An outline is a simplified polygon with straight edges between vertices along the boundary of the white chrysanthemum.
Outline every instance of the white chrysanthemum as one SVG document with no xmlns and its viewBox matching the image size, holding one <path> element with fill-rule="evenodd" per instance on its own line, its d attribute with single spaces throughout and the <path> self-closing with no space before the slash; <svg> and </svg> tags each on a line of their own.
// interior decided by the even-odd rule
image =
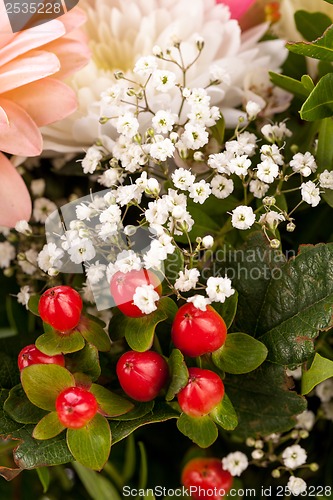
<svg viewBox="0 0 333 500">
<path fill-rule="evenodd" d="M 296 444 L 291 446 L 290 446 L 285 449 L 282 454 L 282 459 L 285 466 L 290 469 L 295 469 L 300 466 L 306 463 L 307 457 L 307 453 L 300 445 Z"/>
<path fill-rule="evenodd" d="M 116 84 L 113 71 L 120 70 L 133 79 L 141 76 L 133 73 L 133 68 L 140 58 L 159 53 L 171 44 L 173 35 L 183 42 L 182 51 L 186 62 L 193 59 L 196 49 L 196 41 L 200 35 L 205 41 L 200 60 L 188 71 L 187 84 L 190 88 L 206 87 L 212 77 L 212 73 L 222 75 L 223 83 L 217 87 L 218 91 L 211 92 L 211 104 L 220 106 L 228 127 L 236 126 L 240 113 L 236 108 L 242 104 L 245 77 L 260 68 L 276 71 L 287 55 L 282 39 L 259 43 L 268 25 L 260 25 L 242 34 L 237 20 L 230 20 L 228 8 L 220 4 L 216 5 L 215 0 L 191 0 L 190 10 L 188 0 L 130 0 L 126 2 L 122 0 L 80 0 L 80 6 L 87 12 L 88 20 L 85 27 L 92 53 L 91 62 L 84 68 L 71 78 L 70 82 L 77 95 L 79 104 L 77 112 L 67 119 L 43 129 L 45 149 L 65 152 L 82 151 L 82 147 L 89 147 L 99 138 L 103 139 L 103 144 L 111 147 L 110 131 L 112 127 L 110 123 L 100 124 L 100 94 Z M 179 105 L 179 90 L 174 88 L 173 101 L 167 100 L 165 108 L 178 113 Z M 165 64 L 158 59 L 159 67 L 164 70 Z M 168 65 L 166 69 L 174 71 L 176 67 Z"/>
</svg>

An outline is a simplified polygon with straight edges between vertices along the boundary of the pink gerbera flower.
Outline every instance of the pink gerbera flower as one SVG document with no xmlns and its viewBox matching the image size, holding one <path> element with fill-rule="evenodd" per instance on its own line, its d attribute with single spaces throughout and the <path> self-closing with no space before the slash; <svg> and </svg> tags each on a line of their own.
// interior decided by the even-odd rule
<svg viewBox="0 0 333 500">
<path fill-rule="evenodd" d="M 42 138 L 39 127 L 58 121 L 72 113 L 76 108 L 76 96 L 72 89 L 60 80 L 86 65 L 89 58 L 89 52 L 81 32 L 77 29 L 85 20 L 85 16 L 80 9 L 74 9 L 57 19 L 27 30 L 12 34 L 4 3 L 0 3 L 0 151 L 21 156 L 38 156 L 42 150 Z M 6 157 L 0 152 L 0 225 L 11 227 L 19 220 L 24 219 L 28 220 L 31 214 L 31 203 L 29 194 L 23 180 Z"/>
</svg>

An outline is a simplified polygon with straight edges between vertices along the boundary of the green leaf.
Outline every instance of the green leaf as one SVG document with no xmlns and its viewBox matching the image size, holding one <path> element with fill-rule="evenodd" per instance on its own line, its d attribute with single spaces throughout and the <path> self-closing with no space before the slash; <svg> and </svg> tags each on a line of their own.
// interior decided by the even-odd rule
<svg viewBox="0 0 333 500">
<path fill-rule="evenodd" d="M 221 116 L 214 126 L 210 127 L 211 134 L 218 143 L 220 145 L 224 144 L 225 128 L 225 121 L 223 116 Z"/>
<path fill-rule="evenodd" d="M 202 448 L 206 448 L 212 445 L 216 440 L 218 436 L 218 431 L 216 426 L 209 416 L 206 416 L 194 418 L 182 413 L 179 418 L 177 422 L 177 426 L 180 432 L 192 440 L 196 444 Z"/>
<path fill-rule="evenodd" d="M 2 339 L 12 337 L 17 335 L 19 333 L 15 330 L 14 330 L 11 328 L 3 327 L 5 328 L 0 328 L 0 339 Z"/>
<path fill-rule="evenodd" d="M 305 89 L 310 93 L 312 92 L 315 86 L 315 85 L 312 79 L 309 75 L 305 74 L 307 75 L 303 75 L 301 79 L 301 82 Z"/>
<path fill-rule="evenodd" d="M 223 346 L 212 354 L 213 361 L 216 366 L 223 371 L 233 374 L 241 374 L 251 372 L 260 366 L 266 358 L 268 352 L 266 347 L 263 343 L 244 333 L 229 333 Z"/>
<path fill-rule="evenodd" d="M 317 173 L 322 173 L 326 169 L 331 171 L 333 167 L 333 143 L 332 139 L 333 133 L 333 118 L 327 118 L 322 120 L 321 120 L 319 129 L 318 138 L 318 142 L 316 158 L 318 165 Z"/>
<path fill-rule="evenodd" d="M 40 295 L 32 295 L 29 300 L 27 306 L 28 304 L 28 310 L 34 314 L 34 315 L 39 316 L 38 306 L 40 298 Z"/>
<path fill-rule="evenodd" d="M 135 420 L 140 418 L 148 414 L 149 413 L 151 413 L 154 407 L 154 401 L 148 401 L 150 402 L 138 403 L 136 404 L 132 410 L 125 414 L 113 417 L 113 420 L 123 420 L 121 421 Z"/>
<path fill-rule="evenodd" d="M 333 61 L 333 26 L 330 26 L 324 33 L 324 34 L 312 43 L 304 41 L 305 42 L 290 42 L 286 44 L 287 49 L 294 53 L 313 58 L 326 61 Z"/>
<path fill-rule="evenodd" d="M 238 418 L 235 410 L 230 400 L 226 394 L 225 394 L 222 400 L 213 410 L 209 415 L 215 423 L 224 429 L 229 431 L 233 430 L 237 427 L 238 423 Z"/>
<path fill-rule="evenodd" d="M 111 420 L 110 425 L 113 438 L 113 444 L 120 441 L 128 436 L 137 429 L 142 426 L 153 423 L 163 422 L 170 419 L 179 417 L 179 413 L 173 409 L 168 405 L 162 402 L 157 402 L 159 403 L 155 403 L 154 409 L 150 412 L 143 416 L 134 420 L 122 421 Z"/>
<path fill-rule="evenodd" d="M 184 360 L 183 354 L 177 349 L 173 349 L 170 356 L 168 361 L 171 379 L 165 399 L 170 402 L 180 390 L 185 387 L 188 381 L 189 376 L 187 367 Z"/>
<path fill-rule="evenodd" d="M 98 403 L 99 407 L 102 411 L 104 416 L 111 417 L 122 415 L 128 412 L 134 408 L 134 404 L 122 397 L 112 392 L 100 385 L 92 384 L 89 390 L 95 396 Z"/>
<path fill-rule="evenodd" d="M 54 437 L 61 433 L 65 428 L 60 422 L 56 411 L 49 413 L 42 418 L 38 423 L 34 429 L 32 434 L 33 438 L 40 440 L 46 440 Z"/>
<path fill-rule="evenodd" d="M 87 343 L 80 351 L 76 352 L 70 356 L 66 356 L 66 366 L 72 373 L 81 372 L 87 375 L 94 381 L 98 379 L 101 373 L 98 351 L 96 347 L 91 344 Z"/>
<path fill-rule="evenodd" d="M 20 378 L 19 371 L 17 365 L 17 358 L 15 359 L 4 352 L 0 352 L 0 388 L 7 388 L 9 389 L 16 385 L 20 382 Z"/>
<path fill-rule="evenodd" d="M 238 302 L 238 293 L 236 290 L 235 293 L 226 299 L 224 303 L 212 303 L 212 307 L 220 314 L 225 322 L 228 330 L 232 324 L 236 314 Z"/>
<path fill-rule="evenodd" d="M 300 115 L 303 120 L 313 121 L 333 116 L 333 99 L 332 95 L 333 89 L 333 73 L 328 73 L 322 77 L 307 99 L 304 103 L 300 111 Z"/>
<path fill-rule="evenodd" d="M 46 467 L 40 467 L 36 469 L 39 479 L 43 487 L 43 493 L 46 493 L 48 489 L 50 482 L 50 473 L 48 468 Z"/>
<path fill-rule="evenodd" d="M 301 383 L 302 389 L 301 393 L 304 395 L 309 393 L 312 389 L 320 383 L 329 378 L 333 376 L 333 361 L 329 359 L 322 357 L 320 354 L 316 353 L 313 360 L 312 364 L 308 370 L 303 370 Z"/>
<path fill-rule="evenodd" d="M 121 497 L 118 492 L 114 486 L 107 478 L 96 472 L 84 466 L 77 462 L 73 462 L 73 466 L 88 493 L 93 500 L 121 500 Z"/>
<path fill-rule="evenodd" d="M 106 352 L 110 350 L 111 346 L 111 342 L 109 336 L 100 322 L 97 318 L 87 317 L 82 317 L 81 321 L 77 328 L 78 330 L 88 343 L 93 344 L 99 351 Z"/>
<path fill-rule="evenodd" d="M 332 23 L 331 19 L 326 15 L 320 12 L 309 12 L 302 10 L 300 10 L 295 13 L 294 17 L 296 26 L 298 31 L 300 32 L 304 39 L 310 42 L 320 37 L 323 33 Z"/>
<path fill-rule="evenodd" d="M 307 360 L 314 351 L 313 342 L 319 331 L 326 330 L 332 326 L 333 303 L 333 243 L 326 244 L 302 246 L 298 255 L 288 261 L 281 270 L 281 274 L 276 280 L 272 279 L 266 291 L 265 297 L 257 321 L 257 334 L 259 338 L 268 348 L 268 360 L 284 365 L 292 365 L 299 364 Z"/>
<path fill-rule="evenodd" d="M 284 367 L 268 362 L 266 362 L 256 370 L 248 374 L 242 375 L 228 375 L 224 381 L 227 394 L 230 398 L 237 413 L 239 422 L 237 427 L 234 431 L 235 435 L 245 438 L 252 436 L 283 432 L 287 431 L 294 427 L 296 420 L 295 416 L 305 410 L 307 406 L 306 400 L 294 392 L 290 390 Z"/>
<path fill-rule="evenodd" d="M 55 402 L 58 395 L 65 389 L 69 387 L 75 386 L 75 380 L 72 374 L 67 369 L 55 364 L 36 364 L 23 369 L 21 373 L 21 380 L 23 388 L 27 396 L 32 403 L 40 408 L 50 411 L 55 410 Z"/>
<path fill-rule="evenodd" d="M 8 414 L 11 418 L 17 422 L 25 424 L 31 424 L 36 423 L 45 415 L 45 411 L 32 404 L 27 397 L 20 383 L 12 388 L 7 399 L 4 404 L 4 409 Z"/>
<path fill-rule="evenodd" d="M 300 81 L 285 75 L 279 74 L 273 72 L 269 72 L 270 78 L 273 84 L 295 95 L 303 100 L 309 96 L 309 92 Z"/>
<path fill-rule="evenodd" d="M 67 444 L 72 454 L 77 461 L 84 466 L 94 470 L 101 470 L 108 459 L 111 447 L 111 434 L 108 422 L 103 416 L 97 413 L 93 419 L 80 429 L 67 429 Z"/>
<path fill-rule="evenodd" d="M 173 300 L 167 297 L 164 297 L 159 300 L 156 310 L 150 314 L 137 318 L 131 318 L 120 313 L 111 318 L 109 327 L 112 340 L 120 338 L 125 334 L 126 341 L 133 350 L 143 352 L 151 348 L 153 341 L 156 327 L 159 323 L 168 319 L 171 323 L 178 309 L 177 306 Z"/>
<path fill-rule="evenodd" d="M 63 334 L 58 332 L 48 325 L 44 325 L 45 327 L 45 333 L 37 338 L 35 344 L 37 348 L 47 355 L 51 356 L 63 353 L 64 354 L 75 352 L 81 350 L 85 345 L 85 341 L 80 332 L 76 331 L 72 331 L 71 333 Z"/>
<path fill-rule="evenodd" d="M 140 455 L 139 479 L 138 484 L 138 489 L 142 489 L 146 488 L 148 476 L 148 469 L 147 456 L 145 448 L 143 443 L 142 442 L 138 442 L 139 449 Z"/>
</svg>

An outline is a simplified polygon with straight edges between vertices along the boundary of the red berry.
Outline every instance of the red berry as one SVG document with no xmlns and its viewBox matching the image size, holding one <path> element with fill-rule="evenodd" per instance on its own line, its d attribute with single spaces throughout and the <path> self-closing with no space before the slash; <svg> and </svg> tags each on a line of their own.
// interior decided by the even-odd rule
<svg viewBox="0 0 333 500">
<path fill-rule="evenodd" d="M 133 399 L 142 402 L 153 400 L 155 398 L 166 383 L 169 375 L 168 366 L 163 357 L 159 354 L 153 351 L 140 352 L 130 351 L 123 354 L 118 361 L 116 368 L 117 375 L 121 386 L 125 393 Z"/>
<path fill-rule="evenodd" d="M 189 490 L 191 497 L 195 500 L 207 499 L 216 500 L 221 500 L 229 491 L 233 482 L 233 477 L 228 471 L 224 470 L 220 459 L 216 458 L 194 458 L 188 462 L 183 470 L 181 480 L 182 484 Z"/>
<path fill-rule="evenodd" d="M 198 309 L 191 303 L 185 303 L 177 312 L 173 322 L 171 334 L 174 345 L 185 355 L 193 357 L 200 356 L 207 353 L 213 352 L 221 347 L 225 343 L 227 332 L 227 328 L 223 319 L 211 306 L 207 306 L 205 311 Z"/>
<path fill-rule="evenodd" d="M 133 270 L 126 273 L 118 272 L 114 274 L 111 280 L 110 287 L 111 294 L 117 306 L 126 316 L 133 317 L 141 317 L 146 315 L 133 303 L 133 297 L 137 287 L 145 285 L 153 285 L 156 292 L 161 296 L 162 290 L 162 286 L 160 280 L 157 275 L 150 271 L 145 269 Z"/>
<path fill-rule="evenodd" d="M 82 299 L 78 292 L 69 286 L 58 286 L 49 289 L 44 292 L 39 301 L 38 310 L 43 321 L 47 323 L 60 332 L 64 332 L 74 328 L 79 324 L 82 308 Z"/>
<path fill-rule="evenodd" d="M 178 393 L 177 398 L 182 411 L 186 414 L 192 417 L 198 417 L 206 415 L 216 407 L 224 397 L 224 384 L 218 375 L 214 372 L 210 370 L 198 368 L 189 368 L 189 379 L 187 385 Z"/>
<path fill-rule="evenodd" d="M 18 356 L 18 366 L 20 371 L 28 366 L 35 364 L 56 364 L 61 366 L 65 366 L 65 360 L 64 355 L 60 354 L 52 356 L 49 356 L 43 353 L 33 344 L 32 344 L 23 348 L 20 352 Z"/>
<path fill-rule="evenodd" d="M 79 387 L 70 387 L 60 393 L 56 400 L 56 410 L 58 414 L 59 421 L 67 428 L 78 429 L 86 425 L 95 415 L 98 409 L 98 405 L 95 396 L 86 389 Z"/>
</svg>

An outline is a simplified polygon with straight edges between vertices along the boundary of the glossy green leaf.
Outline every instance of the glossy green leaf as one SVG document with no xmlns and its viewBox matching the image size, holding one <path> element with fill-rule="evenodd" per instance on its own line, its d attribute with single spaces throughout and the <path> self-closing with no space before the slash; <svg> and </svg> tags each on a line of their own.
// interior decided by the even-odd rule
<svg viewBox="0 0 333 500">
<path fill-rule="evenodd" d="M 269 72 L 270 78 L 273 84 L 285 90 L 302 99 L 307 98 L 310 92 L 308 91 L 300 81 L 285 75 L 272 72 Z"/>
<path fill-rule="evenodd" d="M 20 383 L 14 387 L 10 391 L 9 395 L 4 404 L 4 409 L 11 418 L 17 422 L 25 424 L 31 424 L 39 422 L 39 420 L 45 416 L 45 411 L 32 404 L 27 397 Z"/>
<path fill-rule="evenodd" d="M 122 397 L 110 391 L 104 387 L 100 385 L 96 384 L 92 384 L 90 388 L 90 392 L 95 396 L 98 403 L 99 407 L 102 411 L 103 415 L 110 417 L 122 415 L 128 412 L 134 408 L 134 404 Z"/>
<path fill-rule="evenodd" d="M 34 315 L 39 316 L 38 307 L 39 302 L 40 298 L 40 295 L 32 295 L 29 300 L 27 306 L 28 304 L 28 310 L 34 314 Z"/>
<path fill-rule="evenodd" d="M 80 350 L 85 346 L 85 342 L 82 336 L 79 331 L 74 331 L 68 334 L 63 334 L 54 330 L 50 325 L 45 325 L 45 333 L 38 337 L 35 343 L 36 347 L 44 353 L 51 356 L 63 353 L 64 354 L 75 352 Z"/>
<path fill-rule="evenodd" d="M 137 429 L 142 426 L 153 423 L 163 422 L 170 419 L 179 417 L 179 412 L 175 411 L 171 406 L 162 402 L 157 402 L 159 403 L 155 403 L 153 410 L 142 417 L 133 420 L 123 421 L 125 420 L 120 421 L 112 420 L 110 423 L 113 439 L 113 443 L 120 441 L 128 436 Z"/>
<path fill-rule="evenodd" d="M 333 167 L 333 143 L 332 139 L 333 133 L 333 118 L 328 118 L 321 120 L 319 129 L 317 150 L 316 159 L 318 164 L 318 168 L 317 172 L 320 173 L 326 169 L 330 171 Z"/>
<path fill-rule="evenodd" d="M 323 13 L 319 12 L 308 12 L 304 10 L 298 10 L 294 16 L 296 26 L 298 31 L 300 32 L 304 39 L 310 42 L 320 37 L 323 33 L 332 23 L 331 19 Z"/>
<path fill-rule="evenodd" d="M 94 381 L 98 379 L 101 373 L 98 351 L 96 347 L 91 344 L 86 343 L 83 349 L 80 350 L 71 355 L 66 357 L 66 366 L 72 373 L 79 372 L 83 373 L 87 375 Z"/>
<path fill-rule="evenodd" d="M 0 352 L 0 387 L 10 389 L 16 385 L 20 382 L 20 376 L 19 371 L 17 365 L 17 357 L 13 357 L 9 355 L 4 352 Z"/>
<path fill-rule="evenodd" d="M 257 334 L 259 338 L 268 348 L 268 360 L 284 365 L 295 365 L 306 361 L 313 352 L 313 343 L 319 331 L 326 330 L 332 326 L 333 304 L 333 243 L 326 244 L 302 246 L 297 256 L 289 260 L 281 270 L 281 275 L 269 283 L 257 322 Z"/>
<path fill-rule="evenodd" d="M 186 436 L 190 439 L 196 444 L 202 448 L 207 448 L 213 444 L 216 440 L 218 436 L 218 431 L 216 426 L 209 416 L 206 416 L 194 418 L 182 413 L 177 422 L 177 426 L 180 432 Z"/>
<path fill-rule="evenodd" d="M 307 99 L 304 103 L 300 111 L 300 115 L 303 120 L 312 121 L 332 117 L 333 113 L 333 99 L 332 95 L 333 89 L 333 73 L 328 73 L 322 77 Z"/>
<path fill-rule="evenodd" d="M 48 489 L 50 482 L 50 473 L 48 467 L 40 467 L 36 469 L 39 479 L 43 487 L 43 493 L 45 493 L 49 490 Z"/>
<path fill-rule="evenodd" d="M 212 303 L 213 308 L 221 315 L 228 329 L 230 328 L 232 324 L 236 314 L 238 302 L 238 293 L 236 290 L 235 293 L 226 299 L 224 303 Z"/>
<path fill-rule="evenodd" d="M 212 354 L 213 361 L 216 366 L 223 371 L 234 374 L 241 374 L 251 372 L 260 366 L 266 358 L 268 353 L 267 348 L 263 343 L 244 333 L 229 333 L 223 346 Z"/>
<path fill-rule="evenodd" d="M 303 412 L 307 407 L 307 403 L 305 399 L 290 390 L 285 372 L 285 368 L 276 364 L 265 362 L 256 370 L 250 373 L 242 375 L 228 375 L 224 381 L 227 394 L 231 400 L 237 414 L 239 423 L 237 427 L 234 431 L 235 435 L 245 438 L 251 436 L 264 435 L 268 435 L 274 432 L 284 432 L 289 430 L 295 426 L 296 419 L 296 415 Z"/>
<path fill-rule="evenodd" d="M 75 470 L 87 491 L 90 496 L 93 500 L 121 500 L 121 497 L 118 492 L 114 485 L 104 476 L 84 466 L 77 462 L 73 462 L 73 466 Z"/>
<path fill-rule="evenodd" d="M 301 79 L 301 82 L 305 89 L 310 93 L 312 92 L 315 86 L 315 85 L 312 79 L 309 75 L 305 74 L 307 75 L 303 75 Z"/>
<path fill-rule="evenodd" d="M 65 428 L 60 422 L 56 411 L 49 413 L 42 418 L 38 423 L 34 429 L 32 434 L 33 438 L 40 440 L 46 440 L 54 437 L 61 433 Z"/>
<path fill-rule="evenodd" d="M 307 394 L 316 386 L 320 383 L 329 378 L 333 376 L 333 361 L 324 357 L 317 353 L 316 353 L 313 360 L 312 364 L 308 370 L 303 370 L 302 377 L 302 383 L 301 383 L 303 395 Z"/>
<path fill-rule="evenodd" d="M 133 409 L 126 413 L 126 414 L 115 416 L 114 415 L 113 420 L 120 420 L 122 421 L 135 420 L 140 418 L 143 417 L 149 413 L 151 413 L 154 407 L 154 401 L 150 401 L 148 402 L 140 403 L 136 403 L 136 404 Z"/>
<path fill-rule="evenodd" d="M 209 415 L 215 423 L 224 429 L 229 431 L 233 430 L 237 427 L 238 423 L 238 418 L 235 410 L 227 394 L 225 394 L 221 402 L 211 411 Z"/>
<path fill-rule="evenodd" d="M 67 442 L 69 449 L 76 460 L 84 466 L 94 470 L 101 470 L 108 459 L 111 447 L 111 434 L 108 422 L 103 416 L 97 413 L 93 419 L 85 426 L 80 429 L 67 429 Z"/>
<path fill-rule="evenodd" d="M 177 349 L 173 349 L 170 356 L 168 361 L 170 373 L 171 378 L 167 393 L 165 397 L 166 401 L 171 401 L 180 390 L 185 387 L 188 381 L 189 376 L 187 367 L 184 360 L 183 354 Z"/>
<path fill-rule="evenodd" d="M 323 35 L 316 40 L 312 42 L 290 42 L 285 45 L 291 52 L 305 56 L 321 60 L 328 61 L 333 61 L 333 26 L 330 26 L 324 33 Z"/>
<path fill-rule="evenodd" d="M 120 313 L 117 313 L 110 321 L 109 329 L 111 337 L 113 340 L 125 335 L 126 340 L 132 350 L 143 352 L 151 348 L 153 341 L 156 327 L 159 323 L 168 319 L 171 323 L 178 309 L 177 306 L 173 300 L 167 297 L 162 297 L 158 303 L 157 310 L 148 315 L 137 318 L 131 318 Z"/>
<path fill-rule="evenodd" d="M 21 382 L 28 399 L 35 405 L 45 410 L 51 411 L 55 410 L 55 402 L 58 395 L 65 389 L 69 387 L 75 386 L 75 381 L 73 376 L 67 369 L 55 364 L 36 364 L 23 369 L 21 373 Z"/>
<path fill-rule="evenodd" d="M 111 343 L 110 338 L 99 320 L 97 318 L 87 317 L 83 317 L 80 322 L 77 328 L 78 330 L 87 342 L 95 346 L 99 351 L 106 352 L 110 351 Z"/>
</svg>

